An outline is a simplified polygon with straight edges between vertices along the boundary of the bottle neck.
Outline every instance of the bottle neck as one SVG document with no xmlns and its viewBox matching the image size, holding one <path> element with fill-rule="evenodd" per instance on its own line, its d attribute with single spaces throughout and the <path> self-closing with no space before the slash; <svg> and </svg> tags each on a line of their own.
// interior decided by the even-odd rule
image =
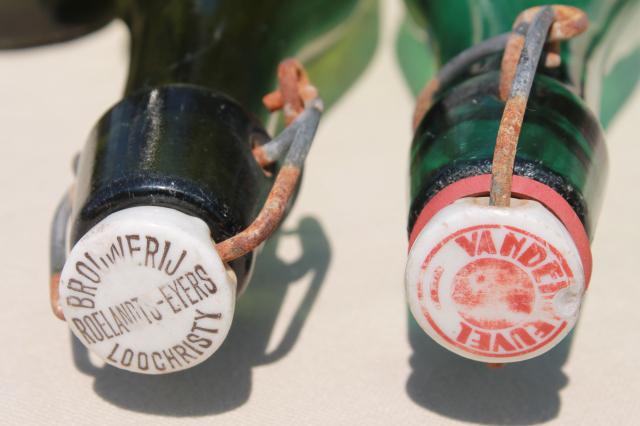
<svg viewBox="0 0 640 426">
<path fill-rule="evenodd" d="M 125 95 L 143 88 L 150 88 L 168 84 L 192 84 L 224 93 L 255 114 L 264 118 L 267 112 L 261 105 L 261 98 L 274 87 L 278 63 L 284 58 L 295 54 L 306 44 L 335 26 L 351 12 L 356 1 L 327 2 L 323 0 L 296 1 L 292 0 L 266 0 L 258 2 L 246 0 L 199 1 L 193 0 L 167 0 L 160 7 L 155 1 L 124 2 L 120 10 L 131 30 L 131 65 Z"/>
<path fill-rule="evenodd" d="M 551 74 L 585 100 L 593 111 L 601 116 L 611 115 L 621 104 L 604 106 L 608 111 L 601 111 L 602 98 L 605 94 L 603 88 L 607 83 L 603 78 L 614 61 L 625 55 L 621 53 L 614 59 L 610 53 L 612 42 L 624 38 L 630 27 L 628 16 L 637 16 L 640 11 L 640 3 L 628 0 L 572 0 L 563 3 L 583 9 L 589 17 L 589 27 L 585 33 L 562 44 L 560 68 Z M 453 0 L 445 2 L 418 0 L 406 0 L 414 20 L 426 27 L 437 62 L 442 65 L 464 50 L 488 38 L 511 30 L 514 20 L 524 9 L 542 4 L 553 4 L 557 2 L 528 0 L 513 2 L 471 2 L 460 0 Z M 617 86 L 626 84 L 626 80 L 635 82 L 638 77 L 625 75 L 615 78 Z"/>
</svg>

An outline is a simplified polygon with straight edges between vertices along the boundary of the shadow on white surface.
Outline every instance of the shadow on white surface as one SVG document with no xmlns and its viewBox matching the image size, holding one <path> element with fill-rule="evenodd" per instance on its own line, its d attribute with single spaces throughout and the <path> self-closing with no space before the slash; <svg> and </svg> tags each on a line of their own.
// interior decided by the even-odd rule
<svg viewBox="0 0 640 426">
<path fill-rule="evenodd" d="M 469 360 L 449 352 L 426 335 L 413 319 L 409 318 L 409 337 L 413 353 L 410 359 L 412 371 L 406 385 L 407 393 L 414 402 L 433 412 L 455 419 L 469 422 L 502 425 L 531 425 L 551 420 L 558 416 L 561 403 L 559 393 L 568 383 L 568 378 L 562 370 L 570 351 L 571 343 L 575 330 L 553 349 L 539 357 L 520 363 L 508 364 L 501 368 L 490 368 L 486 364 Z"/>
<path fill-rule="evenodd" d="M 330 246 L 322 226 L 314 217 L 304 217 L 300 221 L 296 230 L 281 230 L 270 239 L 258 257 L 255 273 L 245 294 L 240 297 L 231 330 L 218 352 L 205 362 L 188 370 L 167 375 L 151 376 L 130 373 L 110 366 L 98 367 L 91 362 L 87 349 L 72 335 L 72 343 L 75 365 L 81 372 L 95 377 L 94 391 L 104 399 L 124 409 L 167 416 L 199 416 L 220 413 L 235 409 L 248 401 L 252 387 L 252 368 L 279 361 L 293 348 L 322 285 L 330 262 Z M 313 274 L 311 284 L 299 305 L 282 338 L 273 350 L 266 352 L 289 285 L 309 273 Z M 296 234 L 302 247 L 302 256 L 290 263 L 282 261 L 276 254 L 278 243 L 281 237 Z"/>
</svg>

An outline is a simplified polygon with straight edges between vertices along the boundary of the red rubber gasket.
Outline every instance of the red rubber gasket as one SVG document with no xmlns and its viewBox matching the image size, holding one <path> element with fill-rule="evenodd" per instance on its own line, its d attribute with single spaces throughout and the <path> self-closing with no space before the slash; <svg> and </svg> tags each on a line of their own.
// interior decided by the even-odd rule
<svg viewBox="0 0 640 426">
<path fill-rule="evenodd" d="M 563 224 L 571 236 L 578 250 L 585 276 L 585 287 L 588 288 L 592 272 L 592 256 L 589 239 L 585 229 L 578 216 L 564 198 L 549 186 L 525 177 L 514 175 L 512 182 L 512 194 L 517 197 L 538 201 L 554 214 Z M 424 207 L 420 213 L 411 231 L 409 239 L 409 250 L 420 232 L 437 212 L 459 199 L 467 197 L 488 195 L 491 182 L 491 174 L 485 174 L 462 179 L 446 187 L 435 195 Z"/>
</svg>

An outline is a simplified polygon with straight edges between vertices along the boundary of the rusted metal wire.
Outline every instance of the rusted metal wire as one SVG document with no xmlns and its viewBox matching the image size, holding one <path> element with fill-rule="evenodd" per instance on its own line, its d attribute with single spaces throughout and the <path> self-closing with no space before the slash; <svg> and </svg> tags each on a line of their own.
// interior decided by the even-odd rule
<svg viewBox="0 0 640 426">
<path fill-rule="evenodd" d="M 248 228 L 232 237 L 216 245 L 216 249 L 220 256 L 223 262 L 228 262 L 240 257 L 255 249 L 273 233 L 277 228 L 285 212 L 286 206 L 294 191 L 300 175 L 300 169 L 295 167 L 283 166 L 277 175 L 276 180 L 264 206 L 257 217 Z"/>
<path fill-rule="evenodd" d="M 499 87 L 499 95 L 501 100 L 506 102 L 508 97 L 517 68 L 521 53 L 525 43 L 525 38 L 527 31 L 529 22 L 525 22 L 526 26 L 522 25 L 517 26 L 510 35 L 506 44 L 501 63 L 501 69 Z"/>
<path fill-rule="evenodd" d="M 256 160 L 262 167 L 266 167 L 282 159 L 287 153 L 295 137 L 296 133 L 302 124 L 313 118 L 308 116 L 316 114 L 319 110 L 315 107 L 306 109 L 299 115 L 297 120 L 295 120 L 278 135 L 273 139 L 267 143 L 254 148 L 253 153 Z"/>
<path fill-rule="evenodd" d="M 535 16 L 539 13 L 542 8 L 551 7 L 553 14 L 553 22 L 547 36 L 546 42 L 564 41 L 568 40 L 584 32 L 588 27 L 589 23 L 587 14 L 582 10 L 576 7 L 561 5 L 552 5 L 550 6 L 537 6 L 524 10 L 516 19 L 514 23 L 514 27 L 524 22 L 531 22 Z"/>
<path fill-rule="evenodd" d="M 434 97 L 439 89 L 448 85 L 456 79 L 474 63 L 486 56 L 493 53 L 497 53 L 505 49 L 505 46 L 510 36 L 510 33 L 504 33 L 488 39 L 458 54 L 444 65 L 435 77 L 430 80 L 418 96 L 416 106 L 413 117 L 413 129 L 415 130 L 426 113 L 432 106 Z"/>
<path fill-rule="evenodd" d="M 283 62 L 278 69 L 280 89 L 264 97 L 263 101 L 270 110 L 282 109 L 285 116 L 285 122 L 288 126 L 281 134 L 266 144 L 254 148 L 254 158 L 263 167 L 285 158 L 265 203 L 257 217 L 245 230 L 226 240 L 216 244 L 216 249 L 224 263 L 234 260 L 254 250 L 275 231 L 285 215 L 286 208 L 295 191 L 301 173 L 301 169 L 308 153 L 318 125 L 323 108 L 322 102 L 318 97 L 317 90 L 310 84 L 306 73 L 299 62 L 290 59 Z"/>
<path fill-rule="evenodd" d="M 546 37 L 548 43 L 547 56 L 545 60 L 545 67 L 556 67 L 560 65 L 559 42 L 567 40 L 585 31 L 588 26 L 588 19 L 586 13 L 577 8 L 563 5 L 544 6 L 551 7 L 553 14 L 553 21 Z M 542 6 L 538 6 L 527 9 L 519 14 L 514 23 L 513 30 L 505 48 L 501 66 L 501 76 L 499 88 L 500 97 L 503 101 L 507 100 L 524 44 L 526 29 L 539 11 L 541 10 Z"/>
<path fill-rule="evenodd" d="M 60 275 L 66 260 L 66 229 L 72 208 L 71 197 L 71 191 L 68 191 L 63 197 L 57 206 L 51 226 L 50 245 L 50 280 L 49 284 L 51 308 L 55 316 L 61 320 L 65 320 L 62 310 L 59 303 L 59 289 Z"/>
<path fill-rule="evenodd" d="M 552 42 L 552 55 L 548 61 L 559 63 L 558 42 L 574 36 L 585 30 L 588 24 L 586 14 L 579 9 L 566 6 L 542 6 L 525 10 L 518 17 L 514 25 L 514 31 L 507 44 L 501 65 L 500 96 L 507 99 L 497 136 L 492 165 L 492 178 L 490 192 L 490 205 L 506 207 L 510 206 L 512 177 L 517 145 L 533 80 L 544 45 L 547 40 Z M 515 29 L 522 28 L 522 23 L 529 23 L 526 36 Z"/>
<path fill-rule="evenodd" d="M 310 84 L 308 76 L 304 68 L 300 62 L 295 59 L 290 58 L 281 62 L 278 68 L 278 72 L 279 88 L 275 91 L 268 94 L 263 97 L 263 103 L 272 112 L 279 110 L 283 111 L 285 122 L 287 126 L 305 109 L 305 103 L 318 97 L 318 93 L 316 88 Z"/>
<path fill-rule="evenodd" d="M 263 104 L 272 112 L 282 109 L 287 128 L 279 135 L 271 141 L 263 145 L 258 145 L 253 148 L 253 155 L 260 166 L 265 168 L 282 158 L 286 153 L 293 140 L 295 129 L 290 126 L 293 122 L 318 95 L 317 89 L 311 85 L 307 74 L 300 62 L 294 59 L 285 59 L 278 67 L 279 88 L 263 97 Z"/>
</svg>

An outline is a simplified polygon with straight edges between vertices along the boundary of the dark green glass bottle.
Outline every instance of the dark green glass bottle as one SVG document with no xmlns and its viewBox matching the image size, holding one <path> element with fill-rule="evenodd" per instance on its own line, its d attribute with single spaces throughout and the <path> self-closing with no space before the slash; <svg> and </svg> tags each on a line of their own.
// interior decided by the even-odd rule
<svg viewBox="0 0 640 426">
<path fill-rule="evenodd" d="M 547 67 L 542 60 L 532 86 L 517 147 L 512 188 L 514 199 L 510 208 L 490 207 L 485 198 L 489 193 L 495 141 L 505 105 L 498 94 L 503 51 L 487 53 L 438 89 L 432 105 L 416 127 L 411 152 L 411 202 L 409 218 L 410 252 L 407 273 L 408 298 L 415 318 L 430 336 L 447 348 L 466 357 L 487 362 L 508 362 L 532 358 L 550 349 L 569 332 L 577 320 L 581 301 L 592 273 L 589 243 L 595 228 L 607 173 L 607 159 L 601 122 L 608 123 L 628 92 L 636 83 L 640 48 L 630 26 L 640 10 L 638 2 L 576 0 L 567 3 L 585 10 L 591 24 L 585 33 L 560 45 L 560 66 Z M 509 31 L 520 11 L 546 2 L 523 1 L 483 2 L 407 0 L 415 24 L 405 23 L 398 40 L 399 58 L 411 88 L 416 92 L 433 70 L 479 42 Z M 427 37 L 434 56 L 428 57 Z M 624 44 L 624 49 L 615 49 L 616 42 Z"/>
<path fill-rule="evenodd" d="M 131 32 L 130 69 L 123 98 L 98 120 L 78 160 L 76 181 L 70 198 L 65 198 L 55 218 L 52 239 L 52 282 L 54 311 L 65 318 L 80 341 L 112 365 L 135 372 L 161 374 L 188 368 L 206 359 L 220 346 L 230 328 L 237 294 L 244 289 L 251 275 L 255 254 L 252 248 L 224 258 L 215 247 L 248 229 L 245 237 L 252 238 L 253 226 L 274 230 L 275 224 L 262 220 L 261 207 L 290 199 L 271 189 L 291 176 L 297 178 L 303 151 L 297 140 L 314 133 L 300 123 L 288 154 L 264 169 L 253 151 L 265 146 L 274 130 L 284 128 L 276 118 L 269 127 L 270 112 L 263 104 L 263 97 L 278 87 L 278 63 L 291 56 L 303 64 L 324 102 L 325 108 L 337 100 L 369 62 L 377 41 L 377 4 L 374 0 L 324 1 L 173 0 L 160 2 L 147 0 L 93 1 L 82 2 L 86 14 L 78 14 L 78 24 L 85 32 L 97 26 L 97 17 L 124 19 Z M 0 36 L 14 46 L 53 41 L 74 36 L 55 37 L 33 28 L 31 34 L 0 30 Z M 313 99 L 300 117 L 318 123 L 320 103 Z M 77 11 L 77 1 L 59 0 L 56 9 Z M 49 10 L 41 12 L 60 28 L 65 25 Z M 20 17 L 21 7 L 16 1 L 11 7 L 15 17 Z M 298 171 L 281 179 L 282 171 Z M 63 253 L 67 245 L 71 250 L 65 261 Z M 291 207 L 290 202 L 281 208 L 285 213 Z"/>
</svg>

